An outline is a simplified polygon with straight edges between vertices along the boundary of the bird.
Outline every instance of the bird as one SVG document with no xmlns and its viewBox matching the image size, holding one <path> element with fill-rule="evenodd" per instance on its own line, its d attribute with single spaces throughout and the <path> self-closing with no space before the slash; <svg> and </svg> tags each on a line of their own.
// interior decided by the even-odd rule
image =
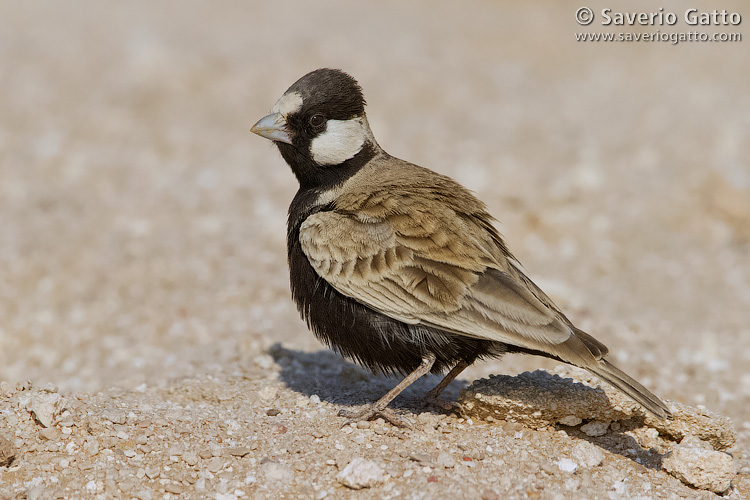
<svg viewBox="0 0 750 500">
<path fill-rule="evenodd" d="M 300 184 L 288 210 L 287 249 L 291 294 L 300 314 L 316 337 L 335 351 L 377 373 L 405 376 L 396 386 L 379 399 L 360 410 L 342 410 L 338 413 L 354 422 L 382 417 L 395 425 L 405 425 L 400 415 L 387 406 L 406 388 L 426 373 L 447 374 L 424 398 L 435 403 L 442 392 L 463 370 L 478 360 L 514 353 L 537 355 L 586 369 L 632 398 L 648 412 L 661 419 L 671 418 L 671 411 L 663 401 L 608 360 L 608 347 L 577 327 L 526 274 L 495 227 L 495 221 L 482 201 L 453 179 L 388 154 L 377 142 L 367 120 L 363 90 L 354 78 L 340 69 L 321 68 L 306 74 L 289 87 L 267 114 L 251 127 L 251 132 L 272 141 Z"/>
</svg>

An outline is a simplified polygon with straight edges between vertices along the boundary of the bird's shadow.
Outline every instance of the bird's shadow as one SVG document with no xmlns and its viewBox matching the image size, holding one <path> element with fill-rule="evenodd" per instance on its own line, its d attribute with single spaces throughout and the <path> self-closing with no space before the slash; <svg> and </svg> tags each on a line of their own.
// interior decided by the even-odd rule
<svg viewBox="0 0 750 500">
<path fill-rule="evenodd" d="M 307 396 L 317 395 L 322 400 L 333 404 L 345 406 L 356 406 L 374 402 L 395 386 L 404 376 L 388 376 L 374 374 L 368 370 L 344 359 L 340 355 L 329 350 L 322 350 L 314 352 L 304 352 L 286 348 L 277 343 L 270 348 L 269 353 L 281 369 L 280 379 L 289 388 Z M 396 409 L 419 413 L 425 411 L 435 412 L 439 410 L 431 406 L 424 406 L 422 397 L 431 389 L 440 382 L 442 376 L 427 374 L 416 381 L 403 391 L 390 406 Z M 471 381 L 456 378 L 443 392 L 441 398 L 450 401 L 457 400 L 460 390 L 467 386 Z"/>
<path fill-rule="evenodd" d="M 322 401 L 341 406 L 356 406 L 374 402 L 397 384 L 404 377 L 376 375 L 329 350 L 306 352 L 289 349 L 276 342 L 268 352 L 281 368 L 280 379 L 289 388 L 307 396 L 317 395 Z M 642 425 L 642 421 L 623 422 L 623 429 L 618 432 L 609 431 L 605 437 L 591 437 L 582 432 L 579 427 L 570 427 L 559 424 L 554 425 L 557 430 L 563 430 L 572 437 L 588 441 L 596 446 L 627 458 L 647 468 L 660 469 L 663 455 L 642 447 L 627 431 Z M 417 414 L 422 412 L 443 413 L 443 409 L 423 405 L 423 396 L 441 380 L 441 376 L 429 374 L 422 377 L 402 392 L 390 406 L 396 409 Z M 443 393 L 442 398 L 448 401 L 457 401 L 460 391 L 469 385 L 470 381 L 459 379 L 452 382 Z M 554 375 L 543 373 L 544 378 L 555 379 L 558 383 L 573 384 L 577 390 L 603 392 L 600 388 L 595 388 Z M 604 396 L 602 405 L 610 405 L 609 401 Z"/>
</svg>

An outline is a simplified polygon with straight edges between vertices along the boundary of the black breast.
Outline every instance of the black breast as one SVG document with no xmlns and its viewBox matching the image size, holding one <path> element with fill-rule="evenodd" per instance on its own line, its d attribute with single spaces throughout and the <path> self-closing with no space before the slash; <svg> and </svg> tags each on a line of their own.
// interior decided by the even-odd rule
<svg viewBox="0 0 750 500">
<path fill-rule="evenodd" d="M 432 371 L 439 373 L 452 366 L 461 359 L 471 362 L 478 357 L 498 354 L 504 350 L 500 344 L 463 337 L 420 325 L 410 325 L 384 315 L 338 292 L 316 273 L 302 251 L 299 241 L 300 226 L 307 217 L 320 211 L 331 210 L 331 207 L 310 207 L 317 194 L 312 190 L 300 190 L 290 206 L 287 244 L 292 296 L 301 315 L 317 338 L 347 358 L 355 361 L 376 372 L 391 373 L 409 373 L 417 367 L 426 353 L 433 352 L 437 359 Z"/>
</svg>

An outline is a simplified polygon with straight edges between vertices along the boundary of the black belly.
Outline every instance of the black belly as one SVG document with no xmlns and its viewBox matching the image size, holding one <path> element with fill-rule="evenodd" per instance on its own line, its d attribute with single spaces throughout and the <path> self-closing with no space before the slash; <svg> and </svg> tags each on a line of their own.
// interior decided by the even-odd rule
<svg viewBox="0 0 750 500">
<path fill-rule="evenodd" d="M 500 343 L 463 337 L 430 327 L 406 324 L 371 309 L 340 293 L 316 274 L 300 247 L 297 228 L 290 231 L 288 251 L 292 295 L 298 309 L 310 328 L 319 339 L 344 356 L 361 364 L 376 372 L 390 373 L 399 372 L 405 374 L 417 368 L 425 354 L 432 353 L 437 357 L 432 372 L 439 374 L 462 359 L 470 363 L 479 357 L 496 356 L 506 351 L 507 347 Z"/>
</svg>

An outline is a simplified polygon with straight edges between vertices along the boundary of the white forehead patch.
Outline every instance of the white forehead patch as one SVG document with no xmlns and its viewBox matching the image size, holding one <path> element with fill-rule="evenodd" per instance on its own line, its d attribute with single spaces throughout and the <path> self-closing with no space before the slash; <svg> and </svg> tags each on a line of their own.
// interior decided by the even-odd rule
<svg viewBox="0 0 750 500">
<path fill-rule="evenodd" d="M 328 120 L 325 132 L 319 135 L 312 140 L 310 147 L 310 153 L 314 161 L 319 165 L 337 165 L 353 157 L 363 148 L 367 135 L 367 130 L 361 117 L 348 120 Z"/>
<path fill-rule="evenodd" d="M 290 92 L 285 94 L 276 102 L 271 111 L 273 113 L 277 113 L 285 117 L 300 110 L 303 104 L 303 100 L 300 94 L 296 92 Z"/>
</svg>

